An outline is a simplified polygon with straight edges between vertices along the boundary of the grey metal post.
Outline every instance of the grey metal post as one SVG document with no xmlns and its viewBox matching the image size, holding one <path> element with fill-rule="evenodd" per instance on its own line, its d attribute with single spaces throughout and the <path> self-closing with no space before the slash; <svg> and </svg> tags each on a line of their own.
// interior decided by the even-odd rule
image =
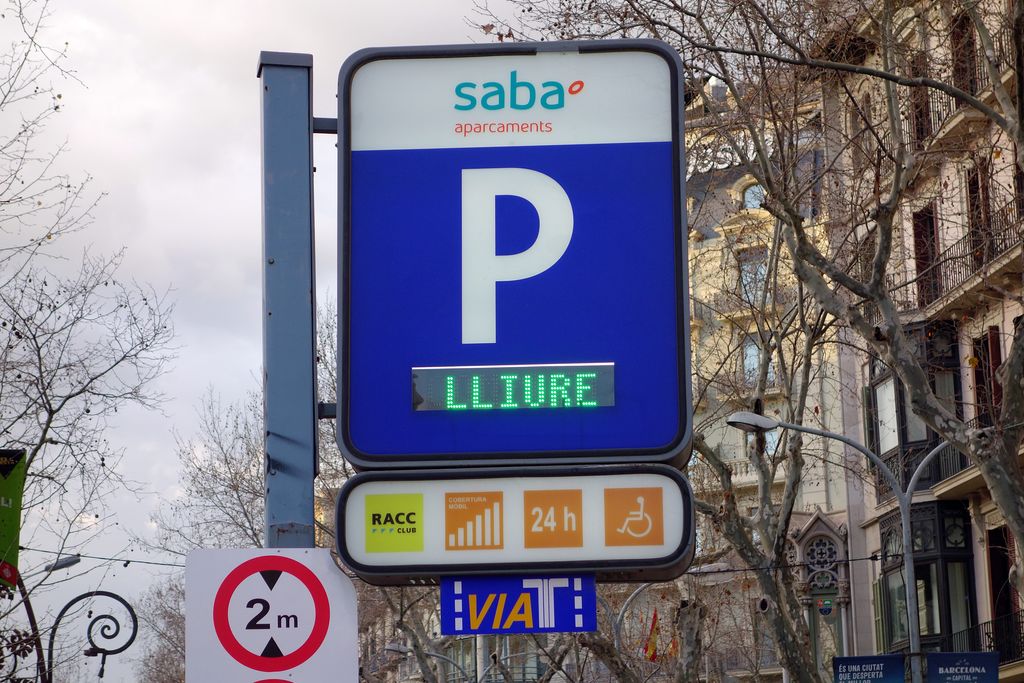
<svg viewBox="0 0 1024 683">
<path fill-rule="evenodd" d="M 613 633 L 615 646 L 618 651 L 622 651 L 621 631 L 626 612 L 631 605 L 640 595 L 644 591 L 654 585 L 653 583 L 644 583 L 637 588 L 627 597 L 615 618 L 613 629 Z"/>
<path fill-rule="evenodd" d="M 902 524 L 903 564 L 910 653 L 911 675 L 911 683 L 922 683 L 920 630 L 913 548 L 912 543 L 911 508 L 914 492 L 923 473 L 942 449 L 948 446 L 948 442 L 944 440 L 931 450 L 921 461 L 913 473 L 905 490 L 902 489 L 896 476 L 882 459 L 863 445 L 840 434 L 780 421 L 777 425 L 781 428 L 807 433 L 840 441 L 864 454 L 879 470 L 897 500 Z"/>
<path fill-rule="evenodd" d="M 260 52 L 258 75 L 262 89 L 263 309 L 265 464 L 266 547 L 314 547 L 314 516 L 313 485 L 317 470 L 317 400 L 315 362 L 315 283 L 313 241 L 312 133 L 313 129 L 311 84 L 312 56 L 307 54 Z"/>
</svg>

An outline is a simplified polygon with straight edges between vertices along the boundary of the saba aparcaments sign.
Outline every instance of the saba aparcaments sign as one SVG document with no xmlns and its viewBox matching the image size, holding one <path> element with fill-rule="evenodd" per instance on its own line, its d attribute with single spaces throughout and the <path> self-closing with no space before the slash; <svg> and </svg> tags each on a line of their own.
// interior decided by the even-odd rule
<svg viewBox="0 0 1024 683">
<path fill-rule="evenodd" d="M 682 146 L 682 67 L 678 54 L 658 41 L 604 41 L 575 43 L 534 43 L 363 50 L 342 67 L 339 86 L 340 340 L 338 441 L 346 457 L 360 468 L 394 468 L 466 464 L 674 462 L 683 457 L 690 443 L 688 296 Z"/>
</svg>

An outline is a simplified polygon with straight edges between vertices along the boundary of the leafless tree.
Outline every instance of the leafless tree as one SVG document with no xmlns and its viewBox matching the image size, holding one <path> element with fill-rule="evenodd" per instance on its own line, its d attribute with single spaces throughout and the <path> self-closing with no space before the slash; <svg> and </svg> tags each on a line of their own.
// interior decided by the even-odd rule
<svg viewBox="0 0 1024 683">
<path fill-rule="evenodd" d="M 0 40 L 5 44 L 0 59 L 0 119 L 4 133 L 0 138 L 0 245 L 0 287 L 34 260 L 34 256 L 45 253 L 61 236 L 86 226 L 90 220 L 89 212 L 97 200 L 87 192 L 88 179 L 75 180 L 60 171 L 59 159 L 63 146 L 45 150 L 40 143 L 40 134 L 63 110 L 64 94 L 59 86 L 78 82 L 68 63 L 67 44 L 53 44 L 46 33 L 51 11 L 48 0 L 9 0 L 0 13 Z"/>
<path fill-rule="evenodd" d="M 1024 319 L 1015 319 L 1007 352 L 996 373 L 1002 398 L 992 407 L 991 426 L 971 424 L 937 392 L 905 322 L 929 296 L 925 280 L 906 267 L 909 217 L 927 193 L 940 202 L 952 192 L 945 180 L 925 189 L 943 160 L 965 158 L 1007 166 L 1001 174 L 1006 206 L 1020 207 L 1024 166 L 1024 98 L 1024 2 L 997 3 L 810 2 L 619 0 L 522 2 L 516 2 L 514 20 L 484 20 L 483 31 L 507 39 L 656 37 L 680 49 L 690 79 L 720 86 L 722 99 L 698 91 L 705 112 L 720 119 L 729 150 L 766 191 L 766 202 L 802 289 L 821 310 L 806 320 L 839 325 L 844 342 L 855 343 L 893 369 L 908 393 L 908 405 L 925 423 L 977 465 L 1015 540 L 1024 542 L 1024 475 L 1018 458 L 1024 430 Z M 812 668 L 800 665 L 801 624 L 772 624 L 789 668 L 801 680 L 810 680 Z M 742 540 L 740 516 L 722 519 L 725 533 L 752 562 L 760 560 Z M 990 278 L 985 284 L 1004 300 L 1021 303 L 1020 286 Z M 791 442 L 786 449 L 790 473 L 799 469 L 799 448 Z M 808 215 L 803 207 L 815 196 L 823 203 L 821 219 Z M 763 530 L 780 531 L 786 518 L 784 505 Z M 959 117 L 974 121 L 962 133 L 947 135 Z M 765 557 L 777 560 L 783 556 L 782 535 L 774 536 L 779 543 Z M 824 154 L 809 160 L 805 154 L 810 141 Z M 715 467 L 714 459 L 698 438 L 697 449 Z M 805 112 L 819 106 L 821 115 L 812 123 Z M 973 209 L 966 207 L 959 220 L 970 222 Z M 798 422 L 803 416 L 798 410 L 786 418 Z M 1018 557 L 1017 586 L 1024 586 Z M 790 601 L 782 585 L 775 596 Z M 983 237 L 978 245 L 984 252 L 991 241 Z M 817 231 L 824 218 L 825 240 Z"/>
<path fill-rule="evenodd" d="M 71 553 L 103 529 L 104 502 L 114 494 L 130 493 L 136 488 L 119 471 L 123 452 L 107 440 L 107 429 L 116 412 L 129 406 L 156 408 L 162 399 L 154 385 L 173 357 L 172 305 L 166 294 L 132 280 L 122 272 L 123 253 L 70 255 L 59 238 L 90 225 L 91 210 L 100 197 L 88 191 L 88 178 L 77 180 L 61 171 L 62 145 L 47 147 L 45 130 L 59 121 L 66 100 L 64 88 L 79 83 L 67 62 L 67 44 L 60 45 L 49 36 L 50 6 L 48 0 L 9 0 L 0 11 L 0 230 L 0 429 L 4 447 L 26 449 L 27 477 L 23 500 L 20 544 Z M 0 638 L 17 639 L 22 597 L 46 591 L 46 574 L 36 575 L 18 598 L 0 603 Z M 33 665 L 38 652 L 25 652 L 19 661 Z M 22 671 L 4 670 L 15 677 Z"/>
<path fill-rule="evenodd" d="M 138 611 L 144 626 L 142 643 L 143 653 L 135 668 L 138 679 L 153 683 L 185 683 L 184 659 L 185 645 L 185 589 L 183 579 L 179 573 L 169 576 L 150 587 L 143 596 Z"/>
</svg>

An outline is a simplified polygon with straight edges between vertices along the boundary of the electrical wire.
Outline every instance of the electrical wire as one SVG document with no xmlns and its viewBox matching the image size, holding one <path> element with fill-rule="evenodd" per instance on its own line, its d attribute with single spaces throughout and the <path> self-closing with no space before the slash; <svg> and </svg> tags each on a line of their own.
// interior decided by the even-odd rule
<svg viewBox="0 0 1024 683">
<path fill-rule="evenodd" d="M 46 550 L 19 546 L 19 550 L 43 553 L 54 555 L 77 555 L 84 559 L 88 559 L 109 562 L 122 562 L 126 566 L 131 563 L 148 565 L 174 567 L 183 568 L 185 564 L 150 560 L 141 560 L 132 558 L 118 557 L 108 557 L 58 551 Z"/>
<path fill-rule="evenodd" d="M 699 576 L 715 574 L 756 572 L 761 571 L 771 571 L 804 567 L 827 569 L 824 562 L 799 562 L 797 563 L 785 563 L 760 567 L 717 569 L 699 570 L 700 565 L 690 568 L 687 573 L 692 576 Z M 835 565 L 861 561 L 877 561 L 881 558 L 877 553 L 865 557 L 838 559 L 828 564 Z"/>
<path fill-rule="evenodd" d="M 784 563 L 759 567 L 713 569 L 701 570 L 699 565 L 691 568 L 690 576 L 701 576 L 714 574 L 745 573 L 761 571 L 772 571 L 805 567 L 820 567 L 824 564 L 820 562 L 800 562 L 798 563 Z M 85 559 L 112 562 L 132 563 L 182 568 L 185 564 L 150 560 L 141 560 L 132 558 L 99 556 L 74 553 Z M 842 564 L 861 561 L 879 561 L 880 557 L 877 553 L 869 556 L 855 558 L 837 559 L 832 564 Z M 38 549 L 20 546 L 20 550 L 58 555 L 66 555 L 70 553 Z"/>
</svg>

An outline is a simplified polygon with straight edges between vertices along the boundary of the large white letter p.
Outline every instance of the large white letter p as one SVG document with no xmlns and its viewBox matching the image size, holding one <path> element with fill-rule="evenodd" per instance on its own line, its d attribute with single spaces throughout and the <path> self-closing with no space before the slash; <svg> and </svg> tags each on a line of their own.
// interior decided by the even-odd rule
<svg viewBox="0 0 1024 683">
<path fill-rule="evenodd" d="M 520 168 L 496 168 L 492 169 L 463 169 L 462 174 L 462 344 L 496 343 L 496 282 L 526 279 L 545 271 L 558 261 L 568 247 L 573 231 L 573 214 L 569 198 L 561 186 L 549 176 L 536 171 Z M 533 205 L 538 215 L 538 235 L 532 246 L 518 254 L 496 255 L 496 197 L 504 195 L 521 197 Z"/>
</svg>

